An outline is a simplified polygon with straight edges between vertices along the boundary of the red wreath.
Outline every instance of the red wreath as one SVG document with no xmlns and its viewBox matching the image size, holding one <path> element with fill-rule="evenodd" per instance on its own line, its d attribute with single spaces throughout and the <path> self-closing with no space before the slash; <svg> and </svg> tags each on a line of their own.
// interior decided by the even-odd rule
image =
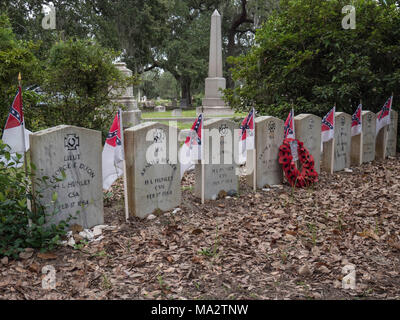
<svg viewBox="0 0 400 320">
<path fill-rule="evenodd" d="M 283 144 L 279 148 L 279 162 L 282 166 L 286 177 L 289 183 L 292 187 L 295 186 L 301 188 L 306 187 L 318 181 L 318 174 L 314 168 L 314 159 L 313 157 L 304 146 L 303 142 L 296 139 L 286 138 L 288 139 L 284 139 Z M 297 141 L 298 147 L 298 154 L 299 160 L 302 165 L 302 169 L 300 173 L 295 164 L 291 152 L 290 142 Z"/>
</svg>

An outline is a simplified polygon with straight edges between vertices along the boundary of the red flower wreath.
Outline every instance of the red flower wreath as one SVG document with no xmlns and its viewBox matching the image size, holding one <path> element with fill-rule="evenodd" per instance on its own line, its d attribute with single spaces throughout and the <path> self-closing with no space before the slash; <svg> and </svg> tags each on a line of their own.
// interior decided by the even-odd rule
<svg viewBox="0 0 400 320">
<path fill-rule="evenodd" d="M 303 142 L 296 139 L 286 138 L 288 139 L 284 139 L 283 144 L 279 148 L 279 162 L 282 166 L 283 170 L 288 181 L 291 186 L 295 186 L 301 188 L 306 187 L 318 181 L 318 174 L 314 168 L 314 159 L 313 157 L 304 146 Z M 291 152 L 290 142 L 297 141 L 298 147 L 298 154 L 299 160 L 302 165 L 302 169 L 300 173 L 295 164 Z"/>
</svg>

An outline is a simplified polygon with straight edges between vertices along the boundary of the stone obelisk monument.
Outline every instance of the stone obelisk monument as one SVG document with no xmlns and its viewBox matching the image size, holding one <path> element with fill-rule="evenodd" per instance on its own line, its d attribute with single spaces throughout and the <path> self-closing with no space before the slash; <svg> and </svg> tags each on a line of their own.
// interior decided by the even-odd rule
<svg viewBox="0 0 400 320">
<path fill-rule="evenodd" d="M 202 101 L 202 107 L 197 107 L 197 113 L 203 112 L 206 115 L 233 115 L 234 113 L 230 107 L 226 105 L 222 98 L 223 94 L 219 89 L 225 90 L 226 86 L 226 80 L 223 76 L 222 51 L 221 22 L 221 17 L 218 11 L 215 10 L 211 18 L 210 46 L 209 57 L 209 65 L 208 78 L 205 79 L 205 97 Z"/>
</svg>

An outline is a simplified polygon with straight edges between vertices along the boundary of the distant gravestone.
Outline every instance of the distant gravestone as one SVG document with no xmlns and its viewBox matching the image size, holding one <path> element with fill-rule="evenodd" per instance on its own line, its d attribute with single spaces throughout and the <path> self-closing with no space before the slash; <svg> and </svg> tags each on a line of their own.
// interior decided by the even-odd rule
<svg viewBox="0 0 400 320">
<path fill-rule="evenodd" d="M 238 193 L 239 183 L 237 172 L 237 166 L 234 157 L 234 136 L 237 126 L 235 122 L 223 119 L 211 119 L 204 122 L 204 139 L 203 137 L 205 159 L 208 164 L 195 164 L 195 195 L 201 199 L 202 185 L 202 170 L 204 167 L 204 178 L 205 182 L 204 189 L 204 200 L 215 200 L 221 191 L 225 191 L 227 195 L 233 195 Z"/>
<path fill-rule="evenodd" d="M 127 175 L 128 203 L 130 216 L 135 216 L 143 218 L 150 214 L 172 209 L 181 204 L 180 166 L 177 161 L 178 139 L 177 128 L 154 122 L 146 122 L 139 125 L 124 130 L 124 140 Z"/>
<path fill-rule="evenodd" d="M 157 112 L 165 112 L 166 110 L 165 106 L 157 106 L 153 109 Z"/>
<path fill-rule="evenodd" d="M 370 162 L 375 160 L 376 132 L 376 116 L 374 112 L 368 111 L 362 111 L 362 134 L 363 148 L 362 161 L 363 163 Z"/>
<path fill-rule="evenodd" d="M 58 213 L 53 220 L 45 220 L 49 223 L 56 223 L 62 220 L 66 220 L 70 214 L 78 219 L 70 222 L 79 224 L 85 228 L 89 228 L 104 223 L 103 212 L 102 169 L 101 157 L 102 149 L 101 132 L 93 130 L 72 126 L 61 125 L 34 133 L 30 135 L 30 152 L 31 160 L 36 168 L 36 176 L 40 178 L 45 176 L 49 177 L 48 182 L 50 187 L 43 192 L 43 204 L 51 204 L 53 192 L 58 193 L 55 207 Z M 62 170 L 67 177 L 61 181 L 55 180 L 62 177 Z M 49 207 L 48 213 L 52 212 L 52 206 Z M 33 184 L 34 191 L 39 188 Z"/>
<path fill-rule="evenodd" d="M 349 114 L 342 112 L 336 112 L 335 115 L 334 151 L 334 164 L 333 171 L 340 171 L 346 168 L 350 167 L 351 140 L 351 126 L 352 118 Z"/>
<path fill-rule="evenodd" d="M 295 134 L 297 139 L 303 142 L 305 147 L 312 155 L 314 159 L 315 163 L 315 169 L 319 175 L 320 171 L 321 145 L 321 118 L 317 116 L 310 114 L 300 114 L 295 117 Z"/>
<path fill-rule="evenodd" d="M 256 131 L 255 136 L 256 158 L 256 180 L 257 188 L 262 188 L 266 185 L 276 185 L 282 183 L 283 175 L 282 168 L 278 160 L 279 148 L 283 142 L 284 132 L 284 121 L 280 119 L 270 116 L 264 116 L 255 118 L 255 129 Z M 248 162 L 252 163 L 253 151 L 248 151 L 247 158 Z M 253 173 L 247 177 L 247 182 L 249 185 L 253 185 Z"/>
<path fill-rule="evenodd" d="M 398 118 L 398 112 L 392 109 L 391 112 L 390 118 L 391 118 L 390 124 L 388 128 L 387 149 L 387 155 L 393 157 L 397 156 L 396 155 L 397 138 Z"/>
<path fill-rule="evenodd" d="M 182 109 L 175 109 L 173 110 L 172 111 L 172 116 L 182 116 Z"/>
</svg>

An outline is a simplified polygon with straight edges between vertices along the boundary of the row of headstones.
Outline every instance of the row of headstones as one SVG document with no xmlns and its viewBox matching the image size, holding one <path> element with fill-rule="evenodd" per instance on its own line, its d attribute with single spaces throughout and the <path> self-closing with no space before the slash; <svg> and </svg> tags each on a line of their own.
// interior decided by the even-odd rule
<svg viewBox="0 0 400 320">
<path fill-rule="evenodd" d="M 88 228 L 103 223 L 102 158 L 101 132 L 72 126 L 57 126 L 30 135 L 30 151 L 31 159 L 37 169 L 37 178 L 48 176 L 49 189 L 42 191 L 43 201 L 49 205 L 48 212 L 56 208 L 57 214 L 52 221 L 57 222 L 67 218 L 68 214 L 77 215 L 76 223 Z M 173 143 L 178 151 L 177 128 L 154 122 L 147 122 L 124 130 L 124 140 L 126 160 L 126 174 L 129 212 L 131 216 L 144 217 L 158 210 L 167 211 L 179 206 L 181 202 L 180 164 L 169 160 L 168 152 L 164 164 L 150 163 L 146 160 L 146 152 L 155 142 L 161 145 L 153 150 L 158 153 L 163 146 L 169 149 Z M 326 159 L 333 159 L 333 172 L 350 166 L 375 160 L 375 153 L 394 156 L 396 149 L 397 125 L 398 113 L 392 110 L 391 126 L 385 130 L 386 145 L 381 140 L 379 132 L 376 144 L 375 133 L 376 114 L 368 111 L 363 112 L 363 126 L 362 135 L 354 137 L 350 136 L 351 116 L 340 112 L 336 113 L 336 122 L 334 148 L 324 147 L 327 152 L 322 154 L 322 167 L 327 167 Z M 233 143 L 231 139 L 227 139 L 227 134 L 237 128 L 237 124 L 227 119 L 212 119 L 204 122 L 204 129 L 217 131 L 220 138 L 220 159 L 231 158 L 230 164 L 213 164 L 211 153 L 207 164 L 195 166 L 195 195 L 200 198 L 203 191 L 205 200 L 215 200 L 221 191 L 225 191 L 227 195 L 235 195 L 239 190 L 239 178 L 232 147 L 227 148 L 227 143 Z M 270 116 L 256 117 L 256 182 L 258 188 L 282 183 L 283 179 L 282 169 L 278 162 L 278 148 L 282 144 L 284 122 L 280 119 Z M 301 114 L 295 117 L 295 126 L 296 138 L 303 142 L 314 158 L 316 171 L 320 173 L 321 143 L 321 118 L 310 114 Z M 213 141 L 210 135 L 203 143 L 209 149 Z M 52 195 L 56 191 L 58 195 L 56 203 L 52 203 Z M 58 181 L 62 171 L 66 172 L 66 179 Z M 154 139 L 149 141 L 148 134 L 151 129 Z M 247 162 L 251 162 L 252 154 L 249 150 Z M 252 184 L 253 178 L 249 175 L 247 183 Z M 205 182 L 202 189 L 202 176 Z M 328 153 L 333 149 L 333 155 Z M 386 151 L 382 151 L 383 144 Z"/>
</svg>

